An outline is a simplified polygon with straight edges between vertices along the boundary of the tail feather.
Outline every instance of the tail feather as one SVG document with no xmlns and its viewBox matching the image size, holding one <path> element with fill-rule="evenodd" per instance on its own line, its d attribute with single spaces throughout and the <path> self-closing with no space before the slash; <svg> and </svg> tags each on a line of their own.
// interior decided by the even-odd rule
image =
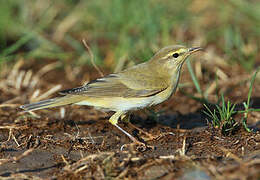
<svg viewBox="0 0 260 180">
<path fill-rule="evenodd" d="M 51 99 L 49 99 L 33 103 L 29 104 L 26 104 L 19 107 L 23 109 L 26 111 L 32 111 L 42 109 L 48 108 L 61 106 L 65 105 L 72 104 L 76 103 L 82 100 L 82 96 L 65 96 L 63 97 L 59 97 Z"/>
</svg>

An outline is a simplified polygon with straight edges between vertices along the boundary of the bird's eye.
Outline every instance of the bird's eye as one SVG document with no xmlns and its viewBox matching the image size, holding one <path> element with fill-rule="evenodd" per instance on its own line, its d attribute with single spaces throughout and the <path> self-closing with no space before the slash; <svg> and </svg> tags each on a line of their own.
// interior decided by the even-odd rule
<svg viewBox="0 0 260 180">
<path fill-rule="evenodd" d="M 172 56 L 175 58 L 176 58 L 180 55 L 178 53 L 174 53 Z"/>
</svg>

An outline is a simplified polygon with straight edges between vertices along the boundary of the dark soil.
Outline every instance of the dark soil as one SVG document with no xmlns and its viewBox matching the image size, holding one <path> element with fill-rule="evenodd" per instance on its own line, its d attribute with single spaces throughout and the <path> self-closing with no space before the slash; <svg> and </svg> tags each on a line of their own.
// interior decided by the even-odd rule
<svg viewBox="0 0 260 180">
<path fill-rule="evenodd" d="M 1 105 L 0 110 L 0 140 L 1 144 L 0 155 L 0 177 L 16 178 L 27 179 L 25 178 L 84 179 L 90 178 L 99 179 L 111 179 L 115 178 L 122 179 L 126 178 L 131 179 L 208 179 L 212 178 L 221 179 L 260 179 L 260 173 L 260 113 L 250 113 L 248 123 L 253 132 L 246 132 L 241 125 L 231 134 L 224 136 L 219 129 L 212 126 L 209 119 L 204 115 L 202 104 L 189 98 L 179 91 L 169 100 L 154 108 L 155 112 L 164 111 L 154 115 L 148 110 L 134 112 L 131 118 L 131 123 L 154 136 L 163 135 L 159 138 L 151 141 L 145 141 L 146 136 L 123 121 L 119 125 L 140 140 L 155 148 L 148 148 L 143 152 L 135 146 L 127 146 L 120 150 L 123 145 L 131 143 L 131 141 L 115 127 L 108 122 L 111 113 L 103 113 L 90 107 L 76 106 L 65 106 L 65 118 L 61 117 L 60 108 L 56 108 L 37 111 L 33 114 L 25 113 L 19 109 L 18 105 L 26 103 L 36 89 L 25 87 L 18 89 L 9 84 L 7 90 L 2 86 L 0 90 L 1 95 L 0 100 Z M 56 84 L 64 84 L 64 89 L 80 85 L 82 80 L 77 80 L 83 76 L 85 80 L 99 77 L 97 73 L 90 73 L 86 76 L 87 69 L 79 71 L 74 80 L 69 80 L 68 75 L 59 68 L 51 71 L 40 79 L 37 88 L 45 92 Z M 230 98 L 241 104 L 247 97 L 248 88 L 245 88 L 245 84 L 240 84 L 241 92 L 237 99 L 235 93 L 230 93 Z M 252 106 L 259 108 L 260 100 L 256 93 L 259 88 L 259 84 L 255 84 L 253 93 Z M 32 69 L 35 73 L 40 67 L 24 64 L 23 69 Z M 181 81 L 189 81 L 189 77 L 184 72 Z M 0 79 L 3 83 L 9 78 L 7 73 Z M 239 123 L 241 116 L 236 114 L 235 118 Z M 240 89 L 236 86 L 231 88 Z M 187 87 L 182 90 L 188 91 Z"/>
</svg>

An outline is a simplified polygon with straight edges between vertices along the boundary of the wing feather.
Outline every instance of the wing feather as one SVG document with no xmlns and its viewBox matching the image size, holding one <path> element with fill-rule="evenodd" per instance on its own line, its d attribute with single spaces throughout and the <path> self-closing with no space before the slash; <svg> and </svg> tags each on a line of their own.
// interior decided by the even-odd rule
<svg viewBox="0 0 260 180">
<path fill-rule="evenodd" d="M 67 95 L 65 94 L 85 95 L 91 97 L 123 97 L 127 98 L 136 97 L 148 97 L 159 93 L 168 88 L 168 84 L 165 80 L 165 78 L 159 77 L 154 73 L 143 73 L 143 68 L 140 69 L 133 69 L 130 71 L 124 71 L 120 73 L 115 74 L 111 74 L 107 76 L 91 81 L 85 85 L 80 87 L 75 88 L 66 90 L 60 92 L 60 94 Z"/>
</svg>

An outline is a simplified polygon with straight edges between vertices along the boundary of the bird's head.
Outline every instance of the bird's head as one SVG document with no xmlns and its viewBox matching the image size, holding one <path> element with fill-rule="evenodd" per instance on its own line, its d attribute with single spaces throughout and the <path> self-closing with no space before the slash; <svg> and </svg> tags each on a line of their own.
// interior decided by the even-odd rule
<svg viewBox="0 0 260 180">
<path fill-rule="evenodd" d="M 201 47 L 189 48 L 179 45 L 174 45 L 172 46 L 168 46 L 162 49 L 154 55 L 154 56 L 151 60 L 151 62 L 158 62 L 163 66 L 164 66 L 168 69 L 172 70 L 181 68 L 182 64 L 184 63 L 188 56 L 189 56 L 195 52 L 202 50 L 202 48 Z"/>
</svg>

